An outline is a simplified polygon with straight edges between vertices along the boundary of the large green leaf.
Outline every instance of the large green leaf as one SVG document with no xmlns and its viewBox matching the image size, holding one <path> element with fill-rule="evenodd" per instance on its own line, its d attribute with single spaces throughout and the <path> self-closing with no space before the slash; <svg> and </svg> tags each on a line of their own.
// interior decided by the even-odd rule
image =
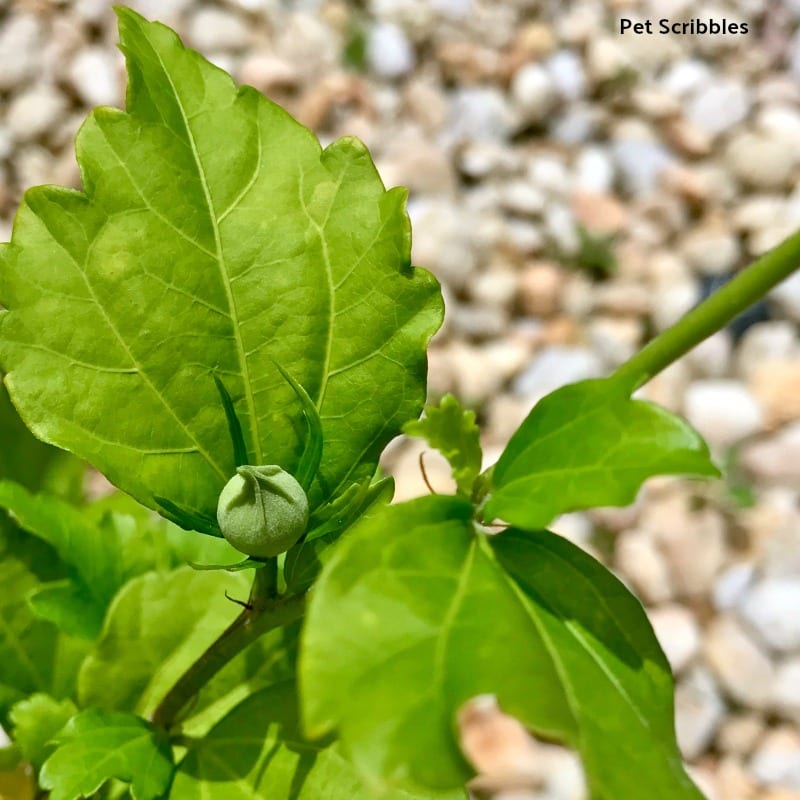
<svg viewBox="0 0 800 800">
<path fill-rule="evenodd" d="M 92 795 L 110 779 L 116 778 L 131 784 L 131 792 L 134 800 L 157 800 L 164 796 L 170 785 L 174 769 L 170 744 L 165 735 L 134 715 L 88 709 L 73 717 L 56 738 L 57 748 L 44 764 L 40 774 L 40 783 L 43 789 L 50 790 L 50 800 L 75 800 Z"/>
<path fill-rule="evenodd" d="M 26 601 L 26 596 L 47 583 L 65 577 L 65 568 L 51 547 L 26 535 L 12 526 L 5 519 L 0 519 L 0 641 L 0 724 L 4 723 L 9 707 L 26 695 L 36 692 L 46 692 L 57 698 L 69 696 L 74 692 L 77 670 L 86 649 L 85 642 L 60 634 L 55 626 L 36 617 Z"/>
<path fill-rule="evenodd" d="M 337 729 L 346 748 L 368 781 L 381 785 L 413 783 L 441 788 L 458 785 L 472 774 L 457 746 L 454 734 L 455 715 L 462 703 L 479 694 L 495 693 L 502 707 L 542 736 L 560 740 L 580 751 L 594 797 L 604 800 L 699 800 L 701 796 L 684 772 L 674 738 L 671 672 L 640 604 L 610 572 L 568 541 L 546 531 L 532 533 L 510 530 L 491 538 L 474 530 L 469 503 L 440 495 L 393 507 L 351 532 L 338 547 L 314 588 L 304 632 L 300 675 L 306 727 L 313 736 Z"/>
<path fill-rule="evenodd" d="M 296 800 L 368 800 L 375 796 L 365 790 L 356 772 L 335 743 L 311 743 L 304 740 L 298 726 L 295 689 L 293 682 L 285 682 L 258 692 L 239 705 L 192 747 L 180 766 L 173 787 L 173 796 L 182 800 L 201 800 L 212 797 L 216 800 L 276 800 L 281 797 Z M 410 794 L 405 792 L 397 792 L 387 796 L 387 800 L 452 800 L 465 797 L 463 792 Z"/>
<path fill-rule="evenodd" d="M 0 302 L 9 310 L 0 317 L 0 360 L 11 396 L 26 422 L 38 436 L 87 458 L 114 482 L 148 506 L 156 508 L 156 494 L 191 511 L 213 516 L 219 491 L 234 470 L 233 450 L 214 375 L 220 377 L 235 403 L 252 464 L 276 463 L 291 471 L 299 461 L 304 430 L 300 400 L 278 369 L 278 363 L 305 389 L 319 409 L 325 440 L 321 472 L 312 492 L 314 502 L 373 473 L 382 448 L 423 406 L 426 344 L 442 318 L 440 287 L 429 273 L 410 267 L 410 232 L 403 189 L 385 190 L 363 143 L 348 137 L 324 149 L 310 132 L 249 86 L 237 89 L 230 77 L 184 46 L 170 29 L 120 8 L 120 35 L 129 75 L 126 113 L 105 107 L 94 111 L 81 129 L 76 146 L 86 194 L 53 187 L 29 190 L 15 220 L 13 239 L 0 256 Z"/>
<path fill-rule="evenodd" d="M 687 423 L 653 403 L 631 399 L 625 386 L 612 379 L 594 379 L 562 387 L 539 401 L 514 435 L 493 469 L 493 491 L 484 510 L 485 519 L 500 518 L 511 524 L 530 529 L 545 527 L 559 514 L 585 508 L 628 504 L 633 501 L 643 481 L 650 476 L 669 474 L 719 475 L 704 441 Z"/>
</svg>

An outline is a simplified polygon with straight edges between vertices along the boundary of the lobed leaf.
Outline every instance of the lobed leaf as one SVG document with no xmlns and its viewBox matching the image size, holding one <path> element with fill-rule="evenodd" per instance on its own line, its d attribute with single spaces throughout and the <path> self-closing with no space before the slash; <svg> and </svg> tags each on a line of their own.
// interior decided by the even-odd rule
<svg viewBox="0 0 800 800">
<path fill-rule="evenodd" d="M 353 530 L 335 551 L 312 592 L 304 634 L 300 670 L 304 717 L 309 735 L 318 736 L 336 730 L 366 781 L 378 787 L 416 785 L 443 788 L 458 786 L 472 775 L 454 739 L 455 714 L 462 704 L 478 694 L 495 693 L 502 707 L 541 736 L 562 741 L 580 751 L 593 795 L 604 800 L 640 800 L 644 793 L 653 800 L 698 800 L 702 797 L 686 775 L 675 743 L 671 672 L 640 604 L 611 573 L 574 545 L 552 533 L 510 530 L 491 538 L 473 529 L 470 504 L 455 497 L 435 496 L 392 507 Z"/>
<path fill-rule="evenodd" d="M 479 429 L 475 422 L 475 413 L 462 408 L 460 402 L 451 394 L 446 394 L 441 400 L 439 406 L 426 406 L 423 419 L 408 421 L 402 429 L 408 435 L 425 439 L 430 446 L 441 452 L 451 465 L 452 473 L 460 494 L 466 497 L 470 497 L 481 469 L 482 457 Z"/>
<path fill-rule="evenodd" d="M 40 767 L 55 748 L 53 740 L 73 715 L 77 714 L 77 709 L 71 699 L 57 700 L 44 693 L 36 693 L 14 705 L 9 714 L 13 739 L 25 760 L 36 768 Z"/>
<path fill-rule="evenodd" d="M 72 718 L 56 738 L 57 748 L 44 764 L 40 773 L 40 786 L 50 792 L 50 800 L 74 800 L 91 795 L 113 777 L 131 784 L 131 792 L 134 800 L 159 800 L 170 787 L 174 768 L 170 744 L 167 738 L 148 723 L 133 715 L 89 709 Z"/>
<path fill-rule="evenodd" d="M 484 519 L 499 518 L 513 525 L 528 529 L 543 528 L 561 513 L 599 506 L 625 505 L 633 501 L 643 481 L 650 476 L 669 474 L 719 475 L 704 441 L 685 421 L 652 403 L 630 398 L 625 387 L 612 379 L 592 379 L 562 387 L 539 401 L 513 436 L 493 469 L 493 489 L 483 511 Z"/>
<path fill-rule="evenodd" d="M 129 74 L 126 112 L 108 108 L 95 109 L 79 132 L 76 146 L 85 193 L 43 186 L 28 191 L 15 220 L 13 240 L 0 254 L 0 301 L 8 310 L 0 316 L 0 364 L 15 405 L 35 435 L 90 460 L 116 484 L 154 510 L 157 496 L 200 518 L 213 518 L 220 489 L 235 470 L 228 421 L 213 378 L 218 376 L 230 394 L 252 464 L 276 464 L 292 472 L 300 462 L 304 432 L 302 404 L 275 364 L 284 363 L 318 408 L 324 435 L 322 464 L 311 494 L 314 505 L 374 473 L 380 452 L 407 419 L 417 416 L 424 400 L 427 342 L 442 320 L 439 285 L 429 273 L 409 266 L 410 234 L 403 189 L 385 190 L 363 143 L 348 137 L 322 149 L 313 134 L 249 86 L 237 88 L 229 76 L 183 45 L 170 29 L 118 8 L 121 44 Z"/>
</svg>

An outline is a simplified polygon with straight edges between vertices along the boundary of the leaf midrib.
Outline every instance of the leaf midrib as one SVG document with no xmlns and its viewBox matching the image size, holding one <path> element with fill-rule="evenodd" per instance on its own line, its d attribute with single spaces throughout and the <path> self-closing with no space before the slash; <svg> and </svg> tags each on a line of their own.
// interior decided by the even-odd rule
<svg viewBox="0 0 800 800">
<path fill-rule="evenodd" d="M 259 423 L 255 410 L 255 402 L 250 380 L 249 367 L 242 340 L 237 307 L 223 253 L 218 220 L 214 208 L 207 180 L 187 114 L 171 76 L 164 63 L 160 53 L 146 40 L 170 87 L 186 131 L 188 143 L 202 189 L 215 242 L 216 259 L 229 308 L 241 371 L 246 403 L 251 423 L 251 437 L 255 462 L 260 465 L 263 460 L 259 429 Z"/>
</svg>

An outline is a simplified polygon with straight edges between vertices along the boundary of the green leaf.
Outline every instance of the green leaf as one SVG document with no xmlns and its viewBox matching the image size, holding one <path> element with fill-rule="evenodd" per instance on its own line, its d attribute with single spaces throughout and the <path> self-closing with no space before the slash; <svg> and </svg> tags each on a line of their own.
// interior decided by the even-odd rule
<svg viewBox="0 0 800 800">
<path fill-rule="evenodd" d="M 441 452 L 451 465 L 452 473 L 460 494 L 470 498 L 476 480 L 481 470 L 482 454 L 480 442 L 480 432 L 475 422 L 475 412 L 463 409 L 459 401 L 451 394 L 446 394 L 441 400 L 439 406 L 427 406 L 423 419 L 410 421 L 405 424 L 403 430 L 408 435 L 425 439 L 430 446 Z"/>
<path fill-rule="evenodd" d="M 45 763 L 40 774 L 40 785 L 46 790 L 50 790 L 50 800 L 72 800 L 91 795 L 113 777 L 131 784 L 131 789 L 134 800 L 158 800 L 169 789 L 174 769 L 170 744 L 167 738 L 148 723 L 133 715 L 89 709 L 72 718 L 57 738 L 58 747 Z"/>
<path fill-rule="evenodd" d="M 281 797 L 301 800 L 368 800 L 374 796 L 364 788 L 356 772 L 335 743 L 311 743 L 304 740 L 298 726 L 295 689 L 292 682 L 285 682 L 256 693 L 239 705 L 211 730 L 207 736 L 192 747 L 180 766 L 173 787 L 173 796 L 182 800 L 201 800 L 212 797 L 216 800 L 276 800 Z M 453 800 L 464 797 L 464 792 L 411 794 L 400 792 L 389 795 L 389 800 Z"/>
<path fill-rule="evenodd" d="M 102 634 L 83 664 L 79 679 L 79 699 L 82 706 L 95 706 L 112 710 L 131 711 L 147 716 L 170 687 L 191 664 L 222 632 L 235 618 L 241 609 L 224 597 L 226 590 L 233 598 L 247 598 L 249 580 L 241 574 L 222 572 L 200 572 L 184 567 L 170 573 L 149 573 L 129 581 L 115 598 L 109 610 Z"/>
<path fill-rule="evenodd" d="M 152 509 L 157 495 L 190 512 L 213 517 L 219 492 L 235 469 L 226 415 L 212 376 L 222 379 L 241 422 L 251 464 L 276 464 L 292 473 L 299 462 L 305 435 L 301 403 L 275 364 L 284 363 L 318 408 L 325 440 L 320 473 L 311 493 L 313 505 L 374 473 L 380 452 L 407 419 L 418 416 L 425 397 L 426 343 L 442 321 L 440 287 L 430 273 L 410 267 L 410 231 L 403 189 L 385 190 L 363 143 L 349 137 L 323 148 L 310 132 L 249 86 L 237 89 L 230 77 L 181 44 L 172 30 L 119 8 L 121 45 L 128 67 L 127 111 L 97 108 L 81 128 L 76 147 L 86 194 L 55 187 L 29 189 L 16 217 L 12 242 L 0 254 L 0 302 L 9 310 L 0 317 L 0 362 L 13 400 L 35 435 L 88 459 L 119 486 Z"/>
<path fill-rule="evenodd" d="M 669 474 L 719 475 L 704 441 L 686 422 L 653 403 L 629 398 L 624 387 L 611 379 L 594 379 L 562 387 L 539 401 L 511 439 L 493 470 L 493 490 L 484 510 L 484 519 L 500 518 L 513 525 L 531 529 L 544 527 L 561 513 L 598 506 L 625 505 L 633 501 L 643 481 L 650 476 Z"/>
<path fill-rule="evenodd" d="M 9 717 L 12 727 L 11 733 L 25 760 L 38 769 L 56 748 L 52 741 L 73 715 L 77 714 L 77 709 L 72 701 L 68 699 L 59 701 L 44 693 L 37 693 L 14 705 L 10 712 Z"/>
<path fill-rule="evenodd" d="M 65 569 L 51 547 L 13 528 L 6 520 L 0 519 L 0 656 L 0 724 L 4 723 L 9 707 L 26 695 L 36 692 L 45 692 L 59 698 L 71 695 L 74 690 L 77 670 L 86 650 L 86 643 L 61 634 L 51 623 L 36 618 L 26 602 L 26 596 L 44 584 L 65 577 Z"/>
<path fill-rule="evenodd" d="M 300 671 L 306 730 L 315 737 L 337 729 L 349 754 L 367 780 L 379 787 L 413 784 L 444 788 L 458 785 L 472 776 L 453 735 L 458 707 L 477 694 L 495 693 L 502 707 L 541 736 L 562 741 L 581 752 L 593 796 L 603 800 L 700 800 L 701 796 L 683 770 L 674 736 L 671 673 L 640 604 L 611 573 L 568 541 L 546 531 L 531 533 L 510 530 L 491 538 L 474 530 L 469 503 L 455 497 L 435 496 L 391 507 L 352 531 L 336 549 L 312 592 L 304 633 Z"/>
<path fill-rule="evenodd" d="M 63 633 L 88 639 L 94 639 L 101 629 L 104 615 L 105 607 L 89 594 L 81 582 L 70 578 L 47 583 L 32 591 L 27 597 L 29 606 L 40 619 L 47 620 L 56 625 Z"/>
<path fill-rule="evenodd" d="M 4 385 L 0 379 L 0 446 L 2 450 L 0 461 L 0 480 L 11 479 L 31 489 L 45 488 L 71 497 L 77 494 L 84 469 L 81 462 L 69 455 L 36 439 L 27 429 L 12 405 Z"/>
</svg>

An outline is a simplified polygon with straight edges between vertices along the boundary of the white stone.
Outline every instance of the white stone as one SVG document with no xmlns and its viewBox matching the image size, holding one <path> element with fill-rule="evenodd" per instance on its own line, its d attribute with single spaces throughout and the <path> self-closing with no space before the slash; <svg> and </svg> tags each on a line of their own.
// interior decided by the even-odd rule
<svg viewBox="0 0 800 800">
<path fill-rule="evenodd" d="M 769 296 L 777 302 L 785 313 L 795 322 L 800 322 L 800 271 L 794 273 L 772 290 Z"/>
<path fill-rule="evenodd" d="M 247 24 L 237 15 L 231 11 L 209 6 L 202 6 L 191 15 L 188 31 L 188 39 L 193 47 L 204 53 L 231 50 L 236 51 L 245 49 L 249 45 L 251 37 L 251 31 Z"/>
<path fill-rule="evenodd" d="M 10 105 L 7 116 L 9 129 L 17 141 L 24 142 L 34 140 L 54 130 L 61 120 L 67 109 L 66 100 L 60 91 L 49 85 L 41 85 L 33 88 L 15 97 Z"/>
<path fill-rule="evenodd" d="M 667 168 L 675 163 L 674 158 L 660 142 L 646 139 L 621 138 L 613 142 L 612 149 L 616 165 L 622 177 L 623 182 L 628 190 L 635 195 L 649 194 L 657 189 L 662 175 Z"/>
<path fill-rule="evenodd" d="M 700 650 L 700 629 L 694 616 L 686 607 L 676 604 L 671 604 L 658 607 L 650 611 L 649 616 L 657 637 L 670 663 L 673 673 L 677 674 L 684 670 L 692 661 Z"/>
<path fill-rule="evenodd" d="M 792 728 L 784 727 L 771 730 L 765 737 L 750 761 L 750 770 L 754 777 L 763 785 L 796 791 L 800 791 L 800 733 Z"/>
<path fill-rule="evenodd" d="M 580 150 L 574 166 L 575 185 L 578 189 L 600 193 L 607 193 L 612 189 L 615 175 L 615 169 L 610 156 L 605 147 L 595 145 L 590 145 Z"/>
<path fill-rule="evenodd" d="M 742 616 L 758 633 L 761 638 L 773 649 L 784 652 L 800 649 L 800 577 L 794 579 L 790 578 L 768 578 L 757 583 L 749 589 L 739 604 L 739 610 Z"/>
<path fill-rule="evenodd" d="M 776 673 L 772 696 L 773 707 L 776 713 L 792 718 L 800 724 L 800 656 L 795 656 L 777 665 Z"/>
<path fill-rule="evenodd" d="M 580 248 L 580 241 L 574 217 L 568 207 L 553 202 L 545 209 L 544 229 L 547 237 L 561 255 L 566 256 L 575 256 Z"/>
<path fill-rule="evenodd" d="M 667 91 L 678 96 L 686 96 L 693 92 L 698 91 L 703 87 L 711 84 L 714 79 L 711 69 L 707 63 L 698 59 L 681 59 L 672 64 L 665 72 L 660 82 L 661 86 Z"/>
<path fill-rule="evenodd" d="M 466 140 L 478 140 L 496 142 L 504 142 L 510 135 L 514 122 L 514 115 L 503 93 L 494 87 L 462 87 L 453 93 L 450 123 L 446 134 L 447 138 L 456 143 Z"/>
<path fill-rule="evenodd" d="M 102 47 L 90 47 L 79 52 L 70 64 L 68 72 L 70 83 L 85 104 L 90 106 L 117 105 L 122 98 L 122 84 L 120 77 L 121 61 L 113 53 Z"/>
<path fill-rule="evenodd" d="M 685 414 L 690 423 L 712 444 L 719 446 L 729 446 L 761 430 L 763 426 L 763 413 L 758 403 L 746 387 L 733 380 L 709 379 L 694 381 L 688 388 L 685 400 Z"/>
<path fill-rule="evenodd" d="M 746 118 L 750 110 L 751 100 L 747 88 L 739 80 L 723 78 L 713 81 L 698 91 L 688 103 L 687 113 L 690 120 L 708 134 L 717 135 L 731 129 Z"/>
<path fill-rule="evenodd" d="M 549 135 L 555 141 L 567 145 L 576 145 L 587 143 L 598 135 L 601 122 L 601 116 L 596 108 L 587 103 L 577 102 L 571 104 L 560 113 L 552 117 L 549 121 Z"/>
<path fill-rule="evenodd" d="M 719 378 L 728 373 L 733 351 L 733 343 L 731 333 L 724 329 L 717 332 L 703 341 L 689 352 L 685 357 L 685 361 L 691 366 L 695 375 L 705 378 Z"/>
<path fill-rule="evenodd" d="M 738 373 L 747 380 L 766 362 L 772 360 L 788 361 L 800 358 L 800 346 L 795 325 L 785 320 L 777 320 L 759 323 L 749 328 L 737 345 L 736 359 Z"/>
<path fill-rule="evenodd" d="M 689 232 L 682 241 L 681 251 L 688 263 L 699 272 L 709 275 L 719 275 L 730 271 L 737 265 L 741 257 L 741 251 L 738 240 L 732 231 L 719 224 L 710 224 L 697 227 Z"/>
<path fill-rule="evenodd" d="M 15 13 L 4 19 L 0 29 L 0 92 L 19 87 L 34 75 L 38 68 L 38 60 L 43 37 L 42 22 L 33 14 Z"/>
<path fill-rule="evenodd" d="M 545 68 L 535 62 L 531 62 L 524 65 L 516 71 L 512 79 L 510 89 L 512 98 L 519 112 L 519 120 L 524 123 L 533 123 L 541 121 L 553 108 L 557 98 L 556 90 L 552 77 Z"/>
<path fill-rule="evenodd" d="M 697 667 L 678 683 L 675 694 L 676 718 L 676 733 L 679 746 L 683 757 L 687 759 L 695 759 L 703 753 L 712 741 L 717 730 L 723 719 L 726 710 L 724 702 L 711 675 L 705 669 Z"/>
<path fill-rule="evenodd" d="M 126 4 L 144 16 L 149 19 L 169 20 L 174 21 L 186 10 L 192 5 L 194 0 L 131 0 Z"/>
<path fill-rule="evenodd" d="M 573 346 L 551 345 L 540 350 L 529 365 L 514 383 L 514 392 L 536 401 L 545 395 L 567 384 L 592 377 L 598 377 L 603 374 L 603 364 L 593 351 L 585 347 Z"/>
<path fill-rule="evenodd" d="M 771 702 L 771 696 L 774 677 L 774 668 L 767 653 L 732 616 L 721 616 L 712 622 L 707 632 L 704 649 L 705 660 L 726 692 L 734 701 L 754 709 L 767 709 Z"/>
<path fill-rule="evenodd" d="M 398 78 L 408 73 L 414 68 L 415 60 L 414 50 L 405 33 L 401 27 L 391 22 L 379 22 L 371 28 L 368 35 L 366 48 L 367 60 L 372 71 L 380 77 L 391 79 Z"/>
<path fill-rule="evenodd" d="M 741 562 L 728 567 L 716 577 L 713 587 L 712 596 L 715 608 L 719 611 L 731 610 L 741 601 L 754 578 L 755 568 L 751 562 Z"/>
<path fill-rule="evenodd" d="M 556 90 L 563 99 L 570 101 L 574 101 L 584 96 L 586 92 L 586 77 L 581 59 L 574 50 L 564 49 L 555 53 L 546 61 L 545 66 L 551 77 Z"/>
<path fill-rule="evenodd" d="M 569 172 L 563 160 L 556 156 L 537 152 L 531 159 L 526 172 L 529 180 L 538 188 L 553 196 L 564 196 L 571 190 L 571 180 Z"/>
</svg>

